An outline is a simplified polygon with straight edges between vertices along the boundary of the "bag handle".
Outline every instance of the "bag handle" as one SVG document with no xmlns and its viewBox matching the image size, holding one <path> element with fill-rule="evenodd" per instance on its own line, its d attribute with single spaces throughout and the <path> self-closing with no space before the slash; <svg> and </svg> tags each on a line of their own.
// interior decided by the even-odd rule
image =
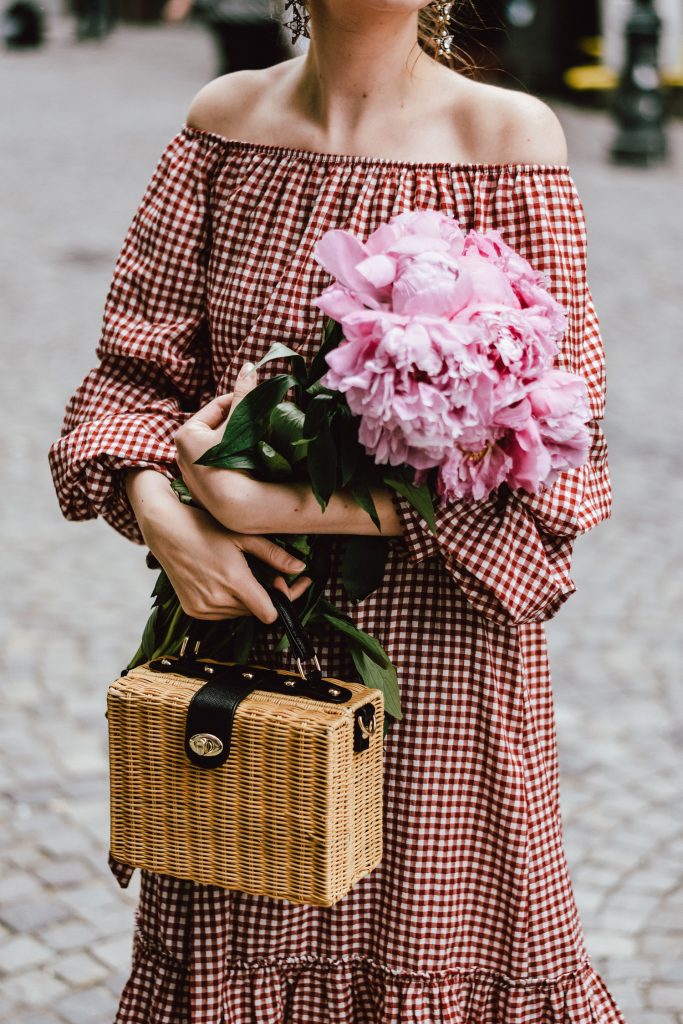
<svg viewBox="0 0 683 1024">
<path fill-rule="evenodd" d="M 302 665 L 302 661 L 310 661 L 314 663 L 318 678 L 320 677 L 321 667 L 313 645 L 300 620 L 292 601 L 281 591 L 272 585 L 263 585 L 277 611 L 289 640 L 292 651 L 295 657 L 299 673 L 303 679 L 308 678 Z M 207 620 L 191 619 L 187 633 L 182 642 L 179 657 L 179 664 L 187 671 L 197 660 L 208 624 Z"/>
</svg>

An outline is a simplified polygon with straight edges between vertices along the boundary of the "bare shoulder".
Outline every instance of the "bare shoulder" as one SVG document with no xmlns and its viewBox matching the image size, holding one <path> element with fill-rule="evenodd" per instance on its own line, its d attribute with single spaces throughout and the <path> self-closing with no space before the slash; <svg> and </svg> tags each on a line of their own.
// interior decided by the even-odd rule
<svg viewBox="0 0 683 1024">
<path fill-rule="evenodd" d="M 225 74 L 207 83 L 197 94 L 191 102 L 186 119 L 189 126 L 229 137 L 239 135 L 240 124 L 245 114 L 260 95 L 263 87 L 259 71 L 245 70 Z"/>
<path fill-rule="evenodd" d="M 501 90 L 507 93 L 507 108 L 503 136 L 505 147 L 510 153 L 516 154 L 514 162 L 546 164 L 566 164 L 568 156 L 565 134 L 557 116 L 548 105 L 536 97 L 525 93 L 509 90 Z"/>
<path fill-rule="evenodd" d="M 530 94 L 487 84 L 469 81 L 464 89 L 469 115 L 467 119 L 470 125 L 469 135 L 483 162 L 561 165 L 566 165 L 568 157 L 565 135 L 557 116 L 547 104 Z"/>
</svg>

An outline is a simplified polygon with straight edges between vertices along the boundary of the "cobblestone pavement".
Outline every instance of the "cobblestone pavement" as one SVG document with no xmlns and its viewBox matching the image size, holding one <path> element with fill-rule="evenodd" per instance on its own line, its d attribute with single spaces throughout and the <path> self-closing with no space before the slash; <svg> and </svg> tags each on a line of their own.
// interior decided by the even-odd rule
<svg viewBox="0 0 683 1024">
<path fill-rule="evenodd" d="M 64 402 L 93 362 L 107 282 L 125 230 L 160 151 L 182 123 L 190 96 L 213 74 L 214 56 L 209 40 L 195 27 L 120 29 L 106 42 L 75 45 L 67 22 L 54 18 L 49 46 L 34 54 L 5 55 L 0 62 L 0 91 L 14 115 L 0 124 L 5 206 L 0 274 L 6 363 L 2 376 L 3 541 L 2 642 L 3 711 L 0 717 L 0 805 L 4 842 L 0 857 L 0 1019 L 15 1024 L 104 1024 L 112 1018 L 129 962 L 135 891 L 121 892 L 106 869 L 107 819 L 104 692 L 137 644 L 152 581 L 140 548 L 128 544 L 101 521 L 67 525 L 58 513 L 46 462 L 46 449 L 59 430 Z M 683 1024 L 683 831 L 680 754 L 683 741 L 680 620 L 683 609 L 683 486 L 679 267 L 683 243 L 680 204 L 681 129 L 675 132 L 675 165 L 647 172 L 611 169 L 602 156 L 612 131 L 605 116 L 559 108 L 569 136 L 574 170 L 587 210 L 591 243 L 591 280 L 606 338 L 609 389 L 607 427 L 614 491 L 614 517 L 577 542 L 573 567 L 578 591 L 548 626 L 557 708 L 566 849 L 590 952 L 631 1024 Z"/>
</svg>

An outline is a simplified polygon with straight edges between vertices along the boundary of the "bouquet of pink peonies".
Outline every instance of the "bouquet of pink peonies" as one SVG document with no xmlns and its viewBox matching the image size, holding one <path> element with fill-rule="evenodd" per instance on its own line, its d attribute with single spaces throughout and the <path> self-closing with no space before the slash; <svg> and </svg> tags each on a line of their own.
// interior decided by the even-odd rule
<svg viewBox="0 0 683 1024">
<path fill-rule="evenodd" d="M 535 493 L 552 484 L 560 472 L 587 460 L 589 448 L 587 385 L 582 377 L 552 366 L 566 327 L 564 312 L 548 291 L 548 282 L 493 231 L 464 233 L 453 218 L 433 211 L 413 211 L 394 216 L 362 242 L 347 230 L 329 230 L 315 246 L 315 258 L 336 279 L 315 301 L 326 315 L 321 345 L 308 367 L 302 355 L 280 342 L 274 343 L 254 369 L 278 358 L 290 364 L 290 371 L 264 379 L 241 399 L 228 421 L 221 441 L 196 460 L 202 465 L 247 471 L 266 481 L 307 480 L 323 511 L 335 490 L 345 488 L 381 528 L 370 487 L 384 485 L 403 495 L 435 533 L 434 501 L 478 500 L 504 488 Z M 323 596 L 329 576 L 332 536 L 321 534 L 272 536 L 272 540 L 307 562 L 305 572 L 313 581 L 296 605 L 300 620 L 312 633 L 341 632 L 362 682 L 384 691 L 385 727 L 402 716 L 396 670 L 381 645 Z M 343 535 L 340 575 L 345 594 L 355 604 L 381 585 L 388 551 L 388 537 Z M 140 647 L 129 667 L 162 654 L 176 654 L 189 623 L 163 570 L 154 589 L 155 605 Z M 262 623 L 250 615 L 210 626 L 213 657 L 247 662 Z M 173 486 L 182 501 L 194 500 L 180 479 Z M 254 559 L 253 574 L 267 584 L 266 567 Z M 289 642 L 284 634 L 275 650 L 283 650 Z"/>
<path fill-rule="evenodd" d="M 548 281 L 493 231 L 463 233 L 456 220 L 435 211 L 416 211 L 396 215 L 361 243 L 351 232 L 330 230 L 315 247 L 316 260 L 337 279 L 316 301 L 322 310 L 341 324 L 344 339 L 326 358 L 330 368 L 320 382 L 345 394 L 349 409 L 360 418 L 359 441 L 378 463 L 406 464 L 416 469 L 415 483 L 423 482 L 427 468 L 438 467 L 435 492 L 443 499 L 488 497 L 501 483 L 533 493 L 551 485 L 562 471 L 582 464 L 588 457 L 590 435 L 586 425 L 590 415 L 585 378 L 552 366 L 567 325 L 563 310 L 548 292 Z"/>
</svg>

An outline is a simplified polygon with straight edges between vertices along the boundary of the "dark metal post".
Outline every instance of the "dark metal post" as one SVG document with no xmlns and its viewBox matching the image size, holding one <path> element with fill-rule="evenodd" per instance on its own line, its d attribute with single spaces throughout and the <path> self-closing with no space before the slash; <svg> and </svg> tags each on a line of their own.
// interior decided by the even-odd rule
<svg viewBox="0 0 683 1024">
<path fill-rule="evenodd" d="M 653 6 L 652 0 L 634 0 L 634 9 L 626 25 L 626 50 L 624 66 L 615 97 L 614 112 L 618 127 L 618 132 L 610 154 L 614 162 L 635 164 L 643 166 L 664 158 L 668 154 L 664 126 L 665 115 L 664 100 L 658 61 L 658 50 L 662 21 Z"/>
</svg>

